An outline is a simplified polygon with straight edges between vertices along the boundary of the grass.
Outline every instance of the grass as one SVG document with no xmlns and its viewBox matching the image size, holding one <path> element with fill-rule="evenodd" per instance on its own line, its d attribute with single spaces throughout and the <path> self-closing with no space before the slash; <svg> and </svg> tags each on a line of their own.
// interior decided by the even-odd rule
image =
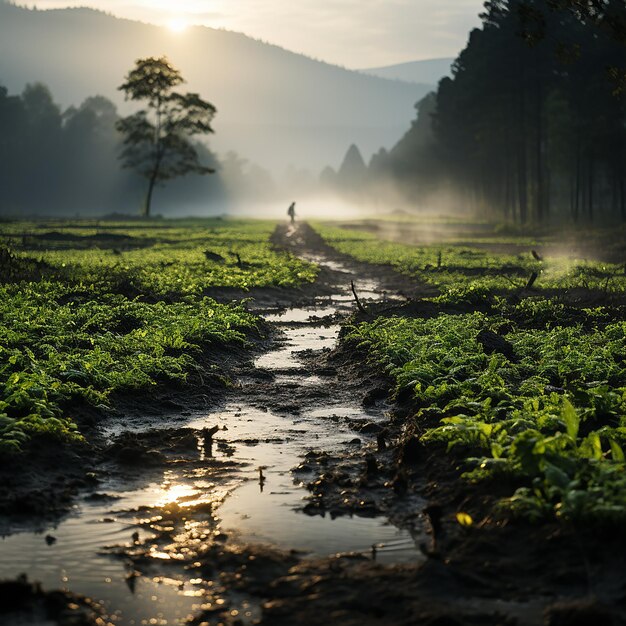
<svg viewBox="0 0 626 626">
<path fill-rule="evenodd" d="M 389 265 L 401 273 L 419 280 L 438 289 L 437 302 L 455 304 L 465 303 L 476 304 L 487 302 L 495 295 L 510 294 L 524 288 L 533 273 L 538 274 L 532 289 L 540 293 L 580 289 L 605 294 L 626 294 L 626 267 L 623 262 L 613 263 L 561 257 L 547 258 L 539 262 L 532 256 L 530 244 L 527 252 L 511 254 L 494 252 L 479 246 L 463 245 L 425 245 L 415 246 L 379 239 L 375 234 L 350 230 L 327 224 L 316 224 L 316 228 L 328 243 L 340 252 L 369 263 Z M 523 244 L 530 243 L 520 239 Z"/>
<path fill-rule="evenodd" d="M 220 304 L 206 295 L 214 288 L 233 287 L 244 290 L 268 286 L 293 286 L 316 279 L 317 268 L 273 248 L 268 239 L 275 225 L 270 222 L 207 220 L 177 222 L 11 222 L 0 224 L 0 240 L 9 247 L 1 248 L 0 293 L 0 455 L 20 453 L 33 436 L 41 435 L 70 443 L 82 440 L 74 417 L 82 404 L 105 408 L 114 393 L 133 391 L 143 393 L 160 384 L 184 385 L 190 373 L 201 369 L 202 355 L 225 346 L 245 346 L 251 333 L 258 329 L 258 318 L 245 311 L 241 304 Z"/>
<path fill-rule="evenodd" d="M 352 326 L 346 339 L 356 343 L 393 378 L 397 397 L 411 397 L 415 409 L 407 432 L 417 432 L 424 446 L 445 446 L 464 467 L 464 479 L 470 484 L 492 481 L 512 487 L 498 505 L 501 510 L 535 520 L 550 518 L 574 521 L 626 521 L 626 325 L 622 303 L 626 288 L 625 264 L 556 257 L 537 260 L 530 252 L 495 252 L 484 245 L 484 236 L 460 245 L 409 245 L 378 238 L 375 234 L 323 224 L 317 226 L 327 242 L 339 251 L 361 261 L 392 266 L 398 271 L 437 289 L 438 295 L 429 297 L 429 318 L 419 317 L 420 306 L 405 307 L 406 316 L 381 317 Z M 506 237 L 515 250 L 532 243 L 523 238 Z M 537 277 L 531 289 L 524 288 L 533 273 Z"/>
</svg>

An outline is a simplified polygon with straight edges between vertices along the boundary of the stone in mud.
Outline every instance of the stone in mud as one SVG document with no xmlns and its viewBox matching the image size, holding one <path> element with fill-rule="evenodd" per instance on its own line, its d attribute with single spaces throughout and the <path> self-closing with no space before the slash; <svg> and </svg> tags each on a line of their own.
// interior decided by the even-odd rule
<svg viewBox="0 0 626 626">
<path fill-rule="evenodd" d="M 399 461 L 401 465 L 416 465 L 421 459 L 423 450 L 423 446 L 418 437 L 416 436 L 410 436 L 403 444 L 400 452 Z"/>
<path fill-rule="evenodd" d="M 329 377 L 336 376 L 338 372 L 336 368 L 335 367 L 327 366 L 329 367 L 324 367 L 318 368 L 315 372 L 317 375 L 325 377 Z"/>
<path fill-rule="evenodd" d="M 362 403 L 363 407 L 370 407 L 375 406 L 378 401 L 387 399 L 388 391 L 387 387 L 382 386 L 378 386 L 371 389 L 367 392 L 363 398 Z"/>
<path fill-rule="evenodd" d="M 105 493 L 100 493 L 96 492 L 85 496 L 84 500 L 88 502 L 111 502 L 120 499 L 120 496 L 113 495 Z"/>
<path fill-rule="evenodd" d="M 484 329 L 477 336 L 477 340 L 482 344 L 484 352 L 487 354 L 500 353 L 507 357 L 511 361 L 517 360 L 514 350 L 513 345 L 502 336 L 492 331 Z"/>
<path fill-rule="evenodd" d="M 373 422 L 367 422 L 364 424 L 355 426 L 355 430 L 361 433 L 366 434 L 378 435 L 380 433 L 384 430 L 384 426 L 380 424 Z"/>
<path fill-rule="evenodd" d="M 294 404 L 286 404 L 282 405 L 277 405 L 274 410 L 279 413 L 295 414 L 296 415 L 300 414 L 301 410 L 301 406 Z"/>
<path fill-rule="evenodd" d="M 165 463 L 165 456 L 156 450 L 148 450 L 139 446 L 125 446 L 118 449 L 112 450 L 111 456 L 117 460 L 120 464 L 133 466 L 142 465 L 142 466 L 151 465 L 155 466 Z"/>
</svg>

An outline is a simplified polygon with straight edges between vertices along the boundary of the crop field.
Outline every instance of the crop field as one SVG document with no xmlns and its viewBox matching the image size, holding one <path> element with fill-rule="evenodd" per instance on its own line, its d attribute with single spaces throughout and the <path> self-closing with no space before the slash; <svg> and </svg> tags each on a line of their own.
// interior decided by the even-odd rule
<svg viewBox="0 0 626 626">
<path fill-rule="evenodd" d="M 172 222 L 4 222 L 0 226 L 0 454 L 19 453 L 33 436 L 44 435 L 71 442 L 82 439 L 71 413 L 81 403 L 105 409 L 113 393 L 148 389 L 160 383 L 184 385 L 190 373 L 200 369 L 200 356 L 220 346 L 244 346 L 252 333 L 258 331 L 259 320 L 240 304 L 218 303 L 208 295 L 212 288 L 230 287 L 245 291 L 254 287 L 280 286 L 289 288 L 315 279 L 317 268 L 284 252 L 274 250 L 269 241 L 274 222 L 197 220 Z"/>
<path fill-rule="evenodd" d="M 413 246 L 376 240 L 376 235 L 319 224 L 319 231 L 333 248 L 361 261 L 390 266 L 439 293 L 353 326 L 346 339 L 367 352 L 372 362 L 384 368 L 395 383 L 394 397 L 411 401 L 414 409 L 405 430 L 418 436 L 421 444 L 434 449 L 439 446 L 459 460 L 468 484 L 499 486 L 493 491 L 509 490 L 495 505 L 501 512 L 532 519 L 620 521 L 626 520 L 626 308 L 626 269 L 623 263 L 532 256 L 531 249 L 519 254 L 496 253 L 476 247 L 447 245 Z M 459 523 L 472 524 L 471 516 L 460 516 Z"/>
<path fill-rule="evenodd" d="M 534 257 L 531 251 L 543 242 L 525 237 L 482 237 L 473 244 L 464 237 L 464 245 L 445 244 L 411 245 L 382 239 L 371 233 L 358 230 L 350 230 L 327 224 L 316 224 L 316 228 L 329 244 L 339 251 L 360 261 L 391 266 L 398 271 L 433 287 L 439 292 L 435 299 L 441 303 L 464 303 L 476 305 L 488 302 L 493 296 L 511 294 L 521 290 L 532 280 L 533 292 L 548 296 L 579 290 L 601 297 L 610 294 L 623 294 L 626 290 L 626 266 L 623 260 L 610 262 L 560 256 Z M 489 247 L 526 248 L 523 252 L 493 252 Z"/>
<path fill-rule="evenodd" d="M 224 622 L 251 605 L 238 604 L 241 591 L 268 607 L 277 596 L 298 599 L 308 616 L 313 590 L 330 603 L 317 612 L 324 617 L 389 589 L 367 623 L 568 624 L 571 606 L 584 617 L 574 623 L 607 623 L 591 595 L 606 590 L 610 612 L 620 613 L 624 604 L 622 524 L 626 521 L 626 279 L 621 232 L 591 231 L 584 236 L 599 252 L 559 240 L 559 233 L 504 232 L 485 222 L 405 219 L 292 225 L 250 220 L 13 221 L 0 224 L 0 476 L 8 488 L 0 493 L 0 514 L 9 526 L 0 569 L 9 580 L 20 572 L 54 590 L 63 572 L 62 590 L 102 599 L 104 615 L 121 615 L 114 623 L 216 623 L 212 605 L 225 606 Z M 564 620 L 545 621 L 546 612 L 563 610 Z M 270 611 L 260 624 L 293 623 L 276 621 Z M 23 532 L 24 519 L 37 525 Z"/>
</svg>

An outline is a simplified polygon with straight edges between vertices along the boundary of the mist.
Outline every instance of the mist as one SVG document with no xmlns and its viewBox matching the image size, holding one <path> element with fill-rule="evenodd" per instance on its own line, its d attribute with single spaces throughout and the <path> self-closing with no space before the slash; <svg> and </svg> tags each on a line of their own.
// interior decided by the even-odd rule
<svg viewBox="0 0 626 626">
<path fill-rule="evenodd" d="M 63 109 L 75 105 L 91 95 L 101 94 L 111 100 L 124 116 L 134 108 L 117 88 L 136 58 L 166 55 L 187 80 L 186 89 L 200 94 L 216 106 L 215 134 L 211 139 L 211 149 L 222 154 L 232 151 L 279 176 L 288 166 L 319 172 L 324 166 L 341 158 L 350 143 L 357 142 L 367 152 L 373 152 L 383 146 L 391 147 L 406 129 L 413 115 L 414 104 L 433 86 L 389 80 L 352 71 L 308 58 L 234 32 L 193 26 L 178 34 L 166 28 L 117 18 L 91 9 L 68 9 L 34 11 L 0 2 L 0 83 L 13 92 L 20 92 L 27 83 L 45 82 Z"/>
</svg>

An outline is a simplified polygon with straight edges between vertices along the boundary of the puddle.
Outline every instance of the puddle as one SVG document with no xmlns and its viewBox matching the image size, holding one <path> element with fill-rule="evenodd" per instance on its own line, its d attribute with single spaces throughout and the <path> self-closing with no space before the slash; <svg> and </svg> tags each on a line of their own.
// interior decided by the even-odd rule
<svg viewBox="0 0 626 626">
<path fill-rule="evenodd" d="M 0 539 L 0 579 L 8 579 L 24 573 L 32 580 L 40 581 L 46 590 L 58 589 L 70 591 L 86 596 L 102 603 L 109 612 L 109 618 L 117 624 L 178 624 L 181 617 L 192 613 L 197 600 L 195 595 L 196 588 L 183 578 L 132 576 L 132 571 L 118 559 L 101 553 L 104 546 L 130 543 L 135 528 L 129 520 L 102 521 L 112 519 L 108 510 L 100 506 L 80 506 L 80 515 L 42 533 L 21 533 Z M 46 541 L 46 535 L 54 536 L 55 542 L 50 546 Z"/>
<path fill-rule="evenodd" d="M 337 307 L 333 306 L 322 306 L 318 307 L 296 308 L 283 310 L 275 313 L 270 313 L 263 316 L 265 320 L 271 323 L 284 324 L 297 323 L 301 323 L 318 320 L 332 316 L 337 313 Z"/>
<path fill-rule="evenodd" d="M 335 345 L 340 328 L 337 324 L 326 328 L 317 326 L 309 327 L 281 328 L 285 336 L 282 347 L 277 350 L 266 353 L 257 359 L 255 363 L 256 367 L 268 370 L 303 369 L 297 357 L 297 352 L 308 350 L 317 351 L 331 348 Z"/>
<path fill-rule="evenodd" d="M 307 493 L 291 470 L 300 464 L 308 450 L 341 451 L 356 437 L 348 420 L 378 421 L 384 418 L 383 409 L 366 410 L 341 398 L 315 400 L 318 389 L 321 397 L 328 383 L 324 378 L 307 372 L 298 355 L 305 351 L 329 350 L 335 345 L 340 328 L 339 324 L 324 325 L 320 318 L 350 311 L 353 305 L 349 287 L 340 286 L 332 297 L 319 299 L 319 306 L 278 311 L 265 317 L 283 333 L 277 348 L 257 358 L 255 366 L 276 374 L 272 383 L 244 379 L 242 397 L 211 413 L 172 416 L 172 421 L 155 424 L 148 418 L 125 426 L 137 430 L 159 427 L 221 428 L 215 435 L 212 451 L 216 462 L 232 459 L 239 465 L 234 469 L 196 466 L 163 472 L 155 482 L 137 489 L 113 477 L 99 489 L 119 499 L 78 505 L 70 518 L 42 533 L 22 532 L 17 526 L 9 530 L 15 533 L 0 540 L 0 580 L 25 573 L 30 580 L 40 581 L 46 589 L 66 589 L 92 598 L 106 605 L 116 626 L 143 624 L 182 624 L 210 592 L 213 582 L 192 579 L 181 570 L 155 568 L 155 575 L 134 577 L 125 560 L 106 553 L 105 547 L 130 544 L 140 514 L 125 512 L 175 501 L 181 503 L 210 502 L 215 504 L 212 528 L 234 533 L 245 541 L 262 542 L 319 556 L 356 551 L 384 563 L 418 562 L 422 557 L 416 547 L 417 538 L 376 518 L 354 517 L 308 516 L 299 511 Z M 272 394 L 280 389 L 287 399 L 292 388 L 294 405 L 272 410 L 263 409 L 261 393 Z M 360 281 L 357 288 L 361 298 L 382 298 L 373 281 Z M 346 274 L 346 285 L 350 284 L 350 273 L 339 263 L 316 259 L 319 263 Z M 310 392 L 305 406 L 298 405 L 297 390 Z M 108 434 L 119 434 L 120 424 L 113 425 Z M 253 614 L 242 603 L 242 615 Z M 45 535 L 52 535 L 56 540 L 48 545 Z M 204 450 L 198 450 L 198 464 L 203 458 Z M 261 385 L 255 397 L 255 385 Z"/>
</svg>

